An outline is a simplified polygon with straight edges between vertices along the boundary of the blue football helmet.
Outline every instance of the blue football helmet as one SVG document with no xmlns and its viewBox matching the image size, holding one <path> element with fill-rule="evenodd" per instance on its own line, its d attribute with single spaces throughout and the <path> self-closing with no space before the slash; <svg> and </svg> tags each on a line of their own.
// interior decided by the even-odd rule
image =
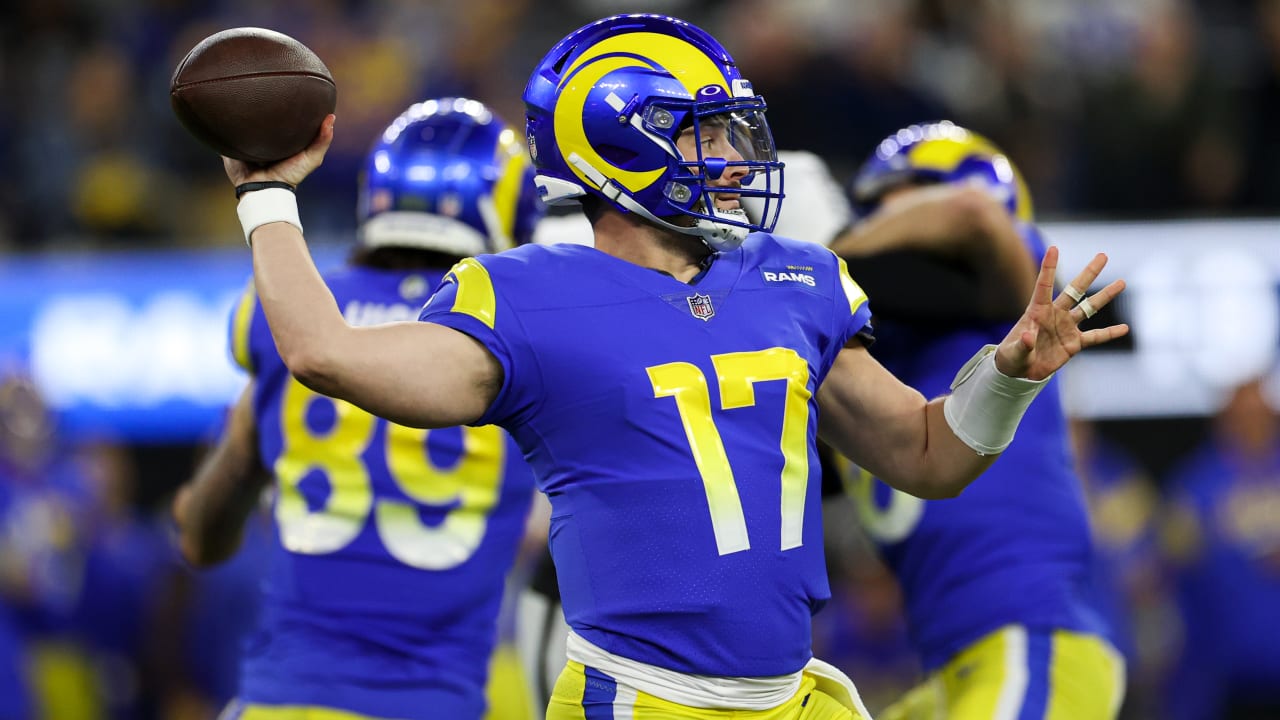
<svg viewBox="0 0 1280 720">
<path fill-rule="evenodd" d="M 770 231 L 776 222 L 782 196 L 782 170 L 764 114 L 766 105 L 740 73 L 725 49 L 707 33 L 681 20 L 659 15 L 616 15 L 582 27 L 558 43 L 536 67 L 523 94 L 527 112 L 527 141 L 537 174 L 535 180 L 543 200 L 550 204 L 572 202 L 590 192 L 624 212 L 632 212 L 670 230 L 699 237 L 715 251 L 735 249 L 750 231 Z M 716 208 L 716 195 L 764 199 L 759 221 L 754 221 L 740 208 Z M 677 145 L 680 140 L 694 157 L 686 158 Z"/>
<path fill-rule="evenodd" d="M 463 98 L 440 98 L 414 104 L 388 126 L 370 152 L 361 178 L 358 208 L 360 242 L 367 247 L 392 246 L 430 250 L 460 257 L 496 252 L 530 241 L 536 224 L 546 210 L 533 185 L 533 171 L 518 135 L 481 102 Z"/>
<path fill-rule="evenodd" d="M 1022 223 L 1033 223 L 1034 217 L 1030 194 L 1021 175 L 1011 161 L 990 141 L 978 134 L 947 121 L 909 126 L 884 139 L 855 176 L 850 191 L 857 216 L 864 217 L 874 211 L 888 191 L 908 185 L 947 183 L 974 184 L 986 190 L 1006 207 L 1016 220 Z"/>
</svg>

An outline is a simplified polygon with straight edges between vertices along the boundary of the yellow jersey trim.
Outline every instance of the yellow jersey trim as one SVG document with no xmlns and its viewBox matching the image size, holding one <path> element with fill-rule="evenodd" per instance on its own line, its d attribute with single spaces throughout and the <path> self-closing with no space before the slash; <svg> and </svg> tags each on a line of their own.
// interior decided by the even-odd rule
<svg viewBox="0 0 1280 720">
<path fill-rule="evenodd" d="M 839 273 L 841 286 L 850 305 L 850 311 L 851 315 L 856 313 L 868 300 L 867 295 L 851 277 L 848 272 L 847 268 L 847 264 L 844 259 L 837 256 L 839 264 Z"/>
<path fill-rule="evenodd" d="M 474 258 L 466 258 L 455 265 L 448 275 L 457 285 L 457 293 L 451 310 L 473 317 L 491 329 L 495 328 L 496 304 L 496 297 L 491 279 L 485 267 Z"/>
<path fill-rule="evenodd" d="M 233 316 L 232 343 L 232 352 L 234 360 L 240 367 L 249 372 L 253 373 L 252 360 L 249 349 L 250 341 L 250 330 L 256 304 L 256 295 L 251 282 L 239 300 Z"/>
</svg>

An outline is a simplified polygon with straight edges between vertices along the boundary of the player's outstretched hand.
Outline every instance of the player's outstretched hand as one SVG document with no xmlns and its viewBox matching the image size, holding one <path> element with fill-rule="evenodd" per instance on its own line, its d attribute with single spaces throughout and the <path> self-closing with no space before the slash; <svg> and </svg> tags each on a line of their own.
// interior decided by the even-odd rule
<svg viewBox="0 0 1280 720">
<path fill-rule="evenodd" d="M 1044 379 L 1066 364 L 1070 358 L 1082 350 L 1126 335 L 1130 329 L 1126 323 L 1081 332 L 1078 325 L 1106 305 L 1125 289 L 1124 280 L 1114 281 L 1088 298 L 1084 294 L 1106 265 L 1107 257 L 1099 252 L 1057 297 L 1053 298 L 1054 279 L 1058 258 L 1058 248 L 1050 247 L 1045 254 L 1031 300 L 1024 313 L 997 349 L 995 361 L 998 369 L 1006 375 L 1034 380 Z"/>
<path fill-rule="evenodd" d="M 335 115 L 331 114 L 324 119 L 315 138 L 309 146 L 294 156 L 265 167 L 254 165 L 223 156 L 224 168 L 233 185 L 237 186 L 246 182 L 279 181 L 285 182 L 296 187 L 315 169 L 320 166 L 334 136 Z"/>
</svg>

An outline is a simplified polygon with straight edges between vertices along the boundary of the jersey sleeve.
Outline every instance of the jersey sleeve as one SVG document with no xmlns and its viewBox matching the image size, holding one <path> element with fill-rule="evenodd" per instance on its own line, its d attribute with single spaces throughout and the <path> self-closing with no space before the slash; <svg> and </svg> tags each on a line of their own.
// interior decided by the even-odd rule
<svg viewBox="0 0 1280 720">
<path fill-rule="evenodd" d="M 229 322 L 229 347 L 233 361 L 241 368 L 253 376 L 256 371 L 252 342 L 255 323 L 260 323 L 256 319 L 260 312 L 252 282 L 250 282 L 232 309 Z"/>
<path fill-rule="evenodd" d="M 419 320 L 439 324 L 465 333 L 483 345 L 499 362 L 503 371 L 503 381 L 497 397 L 487 410 L 473 425 L 478 426 L 496 424 L 504 427 L 516 422 L 532 406 L 533 388 L 531 381 L 538 376 L 533 370 L 534 362 L 517 314 L 495 289 L 495 282 L 485 264 L 477 258 L 467 258 L 455 265 L 445 277 L 420 312 Z"/>
<path fill-rule="evenodd" d="M 874 342 L 874 333 L 871 321 L 871 313 L 867 295 L 849 274 L 845 260 L 837 256 L 838 272 L 840 292 L 836 293 L 835 326 L 834 336 L 836 340 L 837 349 L 842 348 L 854 337 L 859 337 L 868 345 Z"/>
<path fill-rule="evenodd" d="M 830 304 L 830 323 L 825 347 L 821 347 L 822 365 L 819 376 L 819 384 L 825 377 L 826 373 L 832 366 L 838 353 L 854 338 L 858 338 L 868 346 L 875 341 L 867 295 L 848 273 L 845 261 L 830 251 L 824 251 L 825 259 L 835 278 L 824 296 Z"/>
</svg>

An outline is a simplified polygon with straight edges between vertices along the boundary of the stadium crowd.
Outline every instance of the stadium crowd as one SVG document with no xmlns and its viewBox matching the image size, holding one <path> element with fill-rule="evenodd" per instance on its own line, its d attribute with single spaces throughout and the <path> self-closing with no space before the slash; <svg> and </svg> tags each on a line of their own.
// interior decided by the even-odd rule
<svg viewBox="0 0 1280 720">
<path fill-rule="evenodd" d="M 737 61 L 771 105 L 769 119 L 780 147 L 817 150 L 846 178 L 881 138 L 906 124 L 944 118 L 979 129 L 1019 161 L 1043 217 L 1136 217 L 1266 213 L 1280 199 L 1280 150 L 1271 138 L 1280 116 L 1280 8 L 1275 1 L 1124 0 L 1120 2 L 894 0 L 664 1 L 636 6 L 683 16 L 714 33 L 733 34 Z M 0 188 L 0 240 L 25 250 L 83 244 L 207 242 L 229 230 L 222 181 L 204 162 L 207 154 L 174 121 L 167 99 L 168 80 L 178 60 L 202 37 L 229 26 L 260 25 L 302 38 L 327 61 L 339 87 L 338 113 L 344 130 L 324 167 L 310 182 L 309 228 L 338 235 L 353 230 L 354 172 L 374 133 L 410 101 L 433 95 L 467 95 L 489 103 L 504 117 L 522 117 L 519 97 L 527 68 L 562 29 L 614 10 L 616 4 L 591 0 L 478 0 L 464 4 L 405 0 L 246 2 L 19 0 L 6 5 L 0 37 Z"/>
</svg>

